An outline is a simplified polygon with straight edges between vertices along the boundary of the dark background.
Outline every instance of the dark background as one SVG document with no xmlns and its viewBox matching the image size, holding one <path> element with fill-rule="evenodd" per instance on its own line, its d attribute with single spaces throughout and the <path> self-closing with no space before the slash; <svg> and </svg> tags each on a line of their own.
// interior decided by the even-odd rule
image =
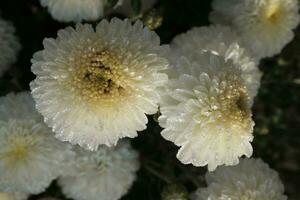
<svg viewBox="0 0 300 200">
<path fill-rule="evenodd" d="M 256 124 L 254 133 L 255 137 L 253 144 L 254 150 L 254 157 L 260 157 L 274 169 L 278 171 L 285 186 L 286 193 L 290 200 L 300 200 L 300 194 L 298 190 L 300 186 L 300 66 L 300 29 L 295 31 L 296 37 L 283 51 L 280 55 L 261 61 L 260 68 L 264 75 L 262 79 L 261 87 L 255 103 L 253 112 Z M 184 186 L 188 192 L 192 191 L 198 186 L 206 186 L 203 177 L 207 168 L 196 168 L 190 165 L 186 166 L 180 163 L 176 158 L 177 147 L 170 142 L 164 140 L 160 135 L 160 128 L 155 120 L 158 116 L 149 116 L 148 130 L 141 132 L 139 137 L 132 140 L 133 146 L 140 152 L 141 166 L 137 179 L 130 191 L 122 200 L 159 200 L 163 190 L 169 185 L 174 183 Z M 41 7 L 38 0 L 2 0 L 0 4 L 2 18 L 12 21 L 16 27 L 16 31 L 22 45 L 18 60 L 0 79 L 0 92 L 1 96 L 13 91 L 29 90 L 28 84 L 35 77 L 30 71 L 32 53 L 42 49 L 42 42 L 45 37 L 56 37 L 57 30 L 73 24 L 65 24 L 54 21 L 45 9 Z M 211 1 L 207 0 L 159 0 L 155 6 L 159 10 L 158 14 L 163 18 L 163 23 L 156 31 L 159 35 L 163 43 L 169 43 L 175 35 L 184 32 L 194 26 L 204 26 L 209 24 L 208 17 Z M 51 196 L 64 199 L 60 190 L 54 182 L 47 191 L 37 197 Z M 34 195 L 31 199 L 38 199 Z"/>
</svg>

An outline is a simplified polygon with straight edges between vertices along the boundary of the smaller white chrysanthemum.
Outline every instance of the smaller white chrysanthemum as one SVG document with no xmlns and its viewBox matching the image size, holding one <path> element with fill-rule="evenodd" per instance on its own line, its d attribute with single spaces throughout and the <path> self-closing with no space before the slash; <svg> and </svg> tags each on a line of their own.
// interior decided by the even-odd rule
<svg viewBox="0 0 300 200">
<path fill-rule="evenodd" d="M 17 193 L 10 193 L 0 192 L 0 200 L 26 200 L 28 196 L 27 194 L 23 193 L 15 192 Z"/>
<path fill-rule="evenodd" d="M 58 32 L 58 39 L 45 39 L 44 44 L 45 49 L 35 54 L 32 60 L 32 72 L 38 76 L 31 84 L 32 94 L 36 102 L 36 107 L 44 117 L 46 122 L 56 134 L 56 138 L 94 150 L 101 144 L 105 144 L 109 146 L 115 145 L 120 138 L 137 136 L 137 132 L 145 129 L 148 120 L 146 114 L 156 114 L 160 97 L 157 88 L 161 87 L 168 79 L 167 75 L 163 72 L 168 66 L 168 61 L 160 55 L 165 51 L 165 47 L 161 46 L 159 38 L 156 34 L 143 26 L 142 22 L 138 21 L 133 24 L 128 20 L 122 20 L 115 18 L 110 21 L 103 20 L 97 25 L 96 30 L 90 25 L 79 24 L 75 29 L 69 27 Z"/>
<path fill-rule="evenodd" d="M 232 44 L 237 43 L 240 47 L 240 52 L 244 52 L 238 55 L 243 58 L 238 59 L 244 62 L 254 62 L 258 63 L 258 60 L 253 57 L 249 50 L 243 47 L 240 37 L 233 31 L 232 31 L 230 27 L 221 25 L 211 25 L 209 26 L 197 27 L 193 28 L 185 33 L 180 34 L 175 37 L 172 41 L 170 45 L 171 50 L 170 52 L 172 55 L 168 57 L 172 60 L 172 59 L 176 59 L 181 56 L 184 56 L 191 60 L 196 59 L 195 56 L 198 57 L 198 51 L 211 51 L 216 52 L 220 55 L 225 56 L 228 49 Z"/>
<path fill-rule="evenodd" d="M 212 25 L 208 26 L 200 27 L 195 27 L 185 33 L 180 34 L 174 37 L 170 45 L 172 55 L 173 54 L 177 54 L 177 56 L 171 56 L 170 59 L 175 58 L 179 56 L 184 56 L 191 60 L 196 59 L 193 57 L 198 56 L 198 51 L 207 51 L 207 50 L 216 52 L 221 55 L 224 56 L 226 52 L 230 45 L 234 43 L 239 43 L 240 40 L 236 33 L 232 31 L 229 27 L 220 25 Z M 245 55 L 244 57 L 249 56 L 250 55 Z"/>
<path fill-rule="evenodd" d="M 85 20 L 96 20 L 103 16 L 106 2 L 106 0 L 40 0 L 42 6 L 47 7 L 49 11 L 53 18 L 59 21 L 66 22 L 72 22 L 70 21 L 79 22 Z"/>
<path fill-rule="evenodd" d="M 72 158 L 73 152 L 70 150 L 68 145 L 62 143 L 54 138 L 50 129 L 43 123 L 42 118 L 34 109 L 34 102 L 29 93 L 10 94 L 0 98 L 0 183 L 0 190 L 8 192 L 22 192 L 30 194 L 36 194 L 45 190 L 51 182 L 65 171 L 65 162 Z"/>
<path fill-rule="evenodd" d="M 16 61 L 17 57 L 17 54 L 20 49 L 20 44 L 16 36 L 15 35 L 15 29 L 13 25 L 11 23 L 0 18 L 0 67 L 0 77 L 4 71 L 9 67 L 9 65 Z"/>
<path fill-rule="evenodd" d="M 236 0 L 213 0 L 213 11 L 210 16 L 212 23 L 228 25 L 239 34 L 245 47 L 249 49 L 255 57 L 260 58 L 269 57 L 279 53 L 287 43 L 291 41 L 294 36 L 293 29 L 299 24 L 300 18 L 298 11 L 298 0 L 242 0 L 244 1 Z"/>
<path fill-rule="evenodd" d="M 241 66 L 245 63 L 251 63 L 255 62 L 257 65 L 258 60 L 252 57 L 249 51 L 241 46 L 241 42 L 239 36 L 228 27 L 220 25 L 212 25 L 208 26 L 202 27 L 197 27 L 193 28 L 185 33 L 180 34 L 175 37 L 172 41 L 170 45 L 170 51 L 167 51 L 166 57 L 168 57 L 171 64 L 175 65 L 179 57 L 185 57 L 191 60 L 197 60 L 199 52 L 212 51 L 221 56 L 225 56 L 228 51 L 233 44 L 237 44 L 239 47 L 239 53 L 235 55 L 240 56 L 236 60 Z M 176 70 L 169 69 L 168 74 L 170 78 L 177 76 Z M 253 87 L 254 97 L 258 89 L 259 84 L 254 84 Z"/>
<path fill-rule="evenodd" d="M 62 188 L 63 192 L 66 196 L 75 200 L 117 200 L 127 193 L 133 182 L 136 178 L 136 172 L 139 167 L 138 155 L 136 151 L 132 149 L 129 143 L 123 142 L 122 141 L 115 147 L 109 148 L 104 145 L 100 146 L 98 150 L 93 152 L 85 150 L 80 147 L 76 148 L 77 155 L 74 161 L 73 175 L 63 176 L 59 179 L 59 184 Z"/>
<path fill-rule="evenodd" d="M 265 163 L 259 159 L 242 159 L 239 165 L 235 166 L 227 167 L 223 166 L 217 169 L 216 171 L 206 174 L 207 188 L 199 188 L 191 197 L 192 200 L 286 200 L 287 198 L 284 194 L 284 187 L 279 177 L 277 172 L 273 170 Z"/>
<path fill-rule="evenodd" d="M 163 137 L 181 147 L 177 155 L 178 159 L 182 162 L 186 164 L 190 163 L 196 166 L 203 166 L 208 165 L 208 170 L 213 170 L 219 165 L 233 165 L 238 163 L 238 159 L 243 155 L 252 156 L 252 147 L 250 143 L 254 137 L 252 135 L 254 123 L 252 119 L 251 107 L 259 85 L 261 74 L 253 61 L 243 55 L 243 50 L 236 44 L 232 44 L 223 56 L 214 51 L 199 52 L 197 57 L 195 53 L 194 60 L 190 60 L 185 57 L 178 57 L 173 69 L 173 77 L 164 88 L 162 92 L 162 99 L 160 105 L 161 116 L 159 118 L 160 125 L 165 128 L 162 132 Z"/>
</svg>

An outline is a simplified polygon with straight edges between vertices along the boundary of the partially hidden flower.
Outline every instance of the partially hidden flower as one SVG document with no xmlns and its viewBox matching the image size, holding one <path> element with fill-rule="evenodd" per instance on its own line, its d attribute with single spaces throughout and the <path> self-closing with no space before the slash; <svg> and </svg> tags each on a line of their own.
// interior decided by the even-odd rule
<svg viewBox="0 0 300 200">
<path fill-rule="evenodd" d="M 23 92 L 16 94 L 9 94 L 6 96 L 0 98 L 0 183 L 0 190 L 7 192 L 20 192 L 30 194 L 36 194 L 42 192 L 48 187 L 50 183 L 60 175 L 65 172 L 66 167 L 65 163 L 67 160 L 72 158 L 73 153 L 66 145 L 55 139 L 52 135 L 51 130 L 43 123 L 42 118 L 35 109 L 33 100 L 28 92 Z"/>
<path fill-rule="evenodd" d="M 241 1 L 237 0 L 214 0 L 212 6 L 213 10 L 210 17 L 211 21 L 216 24 L 221 24 L 230 26 L 232 29 L 238 33 L 245 47 L 249 49 L 255 57 L 259 58 L 270 57 L 279 53 L 280 53 L 284 46 L 292 40 L 294 36 L 293 29 L 295 29 L 299 23 L 300 19 L 298 11 L 298 0 L 245 0 Z"/>
<path fill-rule="evenodd" d="M 252 56 L 249 50 L 243 47 L 241 39 L 230 27 L 221 25 L 209 25 L 211 26 L 195 27 L 184 33 L 178 35 L 174 38 L 170 44 L 171 51 L 167 51 L 167 56 L 172 64 L 175 65 L 179 57 L 185 57 L 190 60 L 197 60 L 199 53 L 209 51 L 213 53 L 218 55 L 225 56 L 228 51 L 233 44 L 237 45 L 239 49 L 238 58 L 235 60 L 241 65 L 247 63 L 251 63 L 252 66 L 249 68 L 258 68 L 252 64 L 258 65 L 259 60 Z M 254 97 L 257 93 L 258 89 L 260 85 L 260 81 L 253 81 L 254 85 L 253 84 L 252 91 Z M 170 66 L 168 73 L 169 77 L 177 76 L 177 70 L 172 70 Z M 260 72 L 257 73 L 260 79 Z M 176 68 L 180 68 L 180 66 L 176 66 Z"/>
<path fill-rule="evenodd" d="M 49 12 L 52 16 L 55 19 L 59 21 L 66 22 L 72 22 L 70 21 L 79 22 L 85 20 L 96 20 L 103 16 L 104 14 L 104 9 L 107 1 L 105 0 L 40 0 L 41 4 L 43 7 L 47 7 Z"/>
<path fill-rule="evenodd" d="M 279 177 L 277 172 L 272 169 L 265 163 L 259 159 L 242 159 L 238 166 L 223 166 L 219 168 L 215 171 L 206 174 L 207 187 L 203 188 L 199 188 L 196 192 L 192 194 L 191 199 L 194 200 L 286 200 L 287 198 L 284 194 L 284 187 Z"/>
<path fill-rule="evenodd" d="M 0 58 L 0 76 L 2 75 L 4 71 L 8 69 L 10 65 L 14 63 L 17 59 L 17 54 L 19 51 L 21 46 L 15 34 L 15 28 L 11 23 L 0 18 L 0 53 L 1 51 Z"/>
<path fill-rule="evenodd" d="M 117 200 L 127 193 L 136 178 L 136 172 L 139 168 L 138 153 L 132 149 L 129 143 L 121 141 L 116 147 L 109 148 L 104 145 L 100 146 L 97 151 L 88 151 L 79 147 L 75 148 L 76 155 L 72 171 L 74 173 L 67 176 L 62 176 L 59 180 L 59 184 L 62 188 L 63 193 L 69 198 L 76 200 Z"/>
</svg>

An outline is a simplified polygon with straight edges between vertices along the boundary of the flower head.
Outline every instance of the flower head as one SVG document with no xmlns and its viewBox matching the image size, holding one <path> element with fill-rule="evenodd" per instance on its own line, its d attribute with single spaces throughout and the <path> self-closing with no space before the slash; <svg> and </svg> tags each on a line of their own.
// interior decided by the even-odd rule
<svg viewBox="0 0 300 200">
<path fill-rule="evenodd" d="M 75 29 L 69 28 L 59 31 L 57 40 L 47 38 L 44 42 L 45 49 L 35 54 L 32 60 L 32 71 L 38 76 L 31 84 L 32 94 L 37 103 L 37 108 L 43 115 L 47 124 L 53 129 L 59 139 L 83 146 L 95 150 L 99 144 L 114 145 L 121 137 L 135 137 L 137 132 L 146 128 L 147 119 L 146 114 L 153 114 L 157 112 L 159 99 L 157 88 L 163 85 L 167 80 L 167 75 L 161 72 L 169 65 L 167 61 L 158 54 L 165 50 L 160 45 L 158 36 L 144 27 L 141 22 L 136 22 L 133 26 L 129 20 L 122 21 L 115 18 L 109 22 L 104 20 L 97 25 L 96 31 L 89 25 L 78 25 Z"/>
<path fill-rule="evenodd" d="M 79 22 L 83 20 L 96 20 L 103 16 L 104 12 L 104 8 L 107 0 L 55 0 L 40 0 L 42 6 L 47 7 L 49 11 L 53 18 L 59 21 L 68 22 L 72 21 Z"/>
<path fill-rule="evenodd" d="M 224 56 L 214 51 L 199 51 L 197 56 L 192 60 L 182 57 L 178 59 L 173 68 L 175 77 L 170 79 L 163 92 L 160 107 L 161 116 L 159 118 L 160 125 L 165 128 L 162 132 L 163 137 L 181 147 L 177 155 L 178 159 L 182 162 L 187 164 L 190 163 L 196 166 L 203 166 L 208 165 L 208 170 L 213 170 L 219 165 L 233 165 L 238 163 L 238 158 L 243 155 L 252 156 L 252 148 L 250 143 L 254 137 L 252 135 L 254 123 L 252 119 L 251 106 L 260 81 L 260 74 L 254 62 L 243 55 L 243 50 L 236 44 L 232 44 L 227 50 Z"/>
<path fill-rule="evenodd" d="M 283 185 L 280 180 L 277 172 L 269 168 L 269 166 L 260 159 L 242 159 L 239 164 L 240 165 L 227 167 L 223 166 L 217 169 L 216 171 L 206 174 L 207 187 L 198 189 L 192 196 L 191 200 L 285 200 L 288 198 L 283 194 L 284 190 Z"/>
<path fill-rule="evenodd" d="M 211 25 L 209 26 L 197 27 L 193 28 L 185 33 L 180 34 L 175 37 L 172 41 L 170 45 L 172 55 L 173 54 L 177 54 L 177 56 L 171 55 L 169 59 L 175 59 L 179 56 L 184 56 L 191 60 L 195 59 L 200 51 L 204 52 L 205 51 L 211 51 L 216 52 L 221 55 L 224 56 L 226 52 L 230 45 L 234 43 L 239 43 L 240 39 L 235 32 L 232 31 L 229 27 L 220 25 Z M 243 57 L 249 57 L 245 51 L 246 56 Z"/>
<path fill-rule="evenodd" d="M 286 44 L 291 41 L 294 35 L 292 30 L 299 24 L 300 18 L 298 11 L 298 0 L 245 0 L 241 1 L 237 0 L 214 0 L 213 5 L 213 11 L 211 14 L 211 21 L 217 24 L 221 24 L 228 25 L 241 36 L 243 42 L 245 47 L 249 48 L 253 55 L 258 58 L 269 57 L 279 53 Z"/>
<path fill-rule="evenodd" d="M 36 194 L 46 189 L 52 180 L 56 179 L 59 175 L 63 173 L 65 169 L 64 162 L 72 156 L 72 152 L 62 143 L 51 136 L 51 130 L 42 122 L 41 117 L 34 109 L 34 103 L 29 93 L 20 93 L 15 95 L 11 94 L 0 98 L 0 178 L 0 190 L 8 192 L 22 192 L 32 194 Z"/>
<path fill-rule="evenodd" d="M 138 155 L 130 146 L 129 143 L 121 142 L 115 147 L 111 148 L 101 145 L 98 150 L 93 152 L 85 150 L 81 148 L 76 148 L 77 155 L 74 162 L 73 171 L 73 175 L 64 176 L 59 179 L 59 184 L 62 188 L 64 194 L 68 197 L 77 200 L 118 200 L 128 191 L 136 177 L 136 172 L 139 168 Z"/>
<path fill-rule="evenodd" d="M 249 69 L 254 70 L 258 72 L 253 79 L 259 79 L 261 75 L 257 68 L 254 63 L 258 64 L 258 60 L 254 59 L 251 55 L 249 51 L 241 46 L 241 42 L 239 36 L 228 27 L 220 25 L 212 25 L 205 27 L 197 27 L 190 30 L 185 33 L 177 35 L 173 40 L 170 45 L 170 51 L 167 51 L 167 56 L 172 64 L 176 66 L 176 70 L 169 68 L 168 73 L 169 77 L 177 77 L 179 68 L 182 68 L 177 64 L 178 57 L 185 57 L 191 61 L 198 60 L 199 53 L 209 51 L 215 54 L 220 55 L 224 57 L 230 52 L 236 55 L 235 61 L 238 65 L 243 66 L 248 64 L 246 63 L 250 63 Z M 251 98 L 255 97 L 260 86 L 259 81 L 252 80 L 251 83 Z M 237 46 L 238 50 L 231 51 L 234 49 L 234 46 Z M 250 79 L 252 75 L 247 77 Z"/>
<path fill-rule="evenodd" d="M 9 66 L 9 65 L 16 61 L 17 57 L 17 54 L 20 49 L 20 45 L 18 40 L 15 35 L 15 29 L 13 25 L 9 22 L 5 21 L 4 20 L 0 18 L 0 52 L 1 50 L 0 59 L 0 76 Z"/>
</svg>

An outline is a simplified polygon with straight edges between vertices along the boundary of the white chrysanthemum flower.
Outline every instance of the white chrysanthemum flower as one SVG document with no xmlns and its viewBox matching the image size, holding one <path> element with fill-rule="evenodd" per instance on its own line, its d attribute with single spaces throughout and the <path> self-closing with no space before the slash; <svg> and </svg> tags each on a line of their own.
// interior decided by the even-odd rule
<svg viewBox="0 0 300 200">
<path fill-rule="evenodd" d="M 115 147 L 109 148 L 104 145 L 100 146 L 98 150 L 93 152 L 85 150 L 81 148 L 76 148 L 77 155 L 74 161 L 74 169 L 73 175 L 61 177 L 59 180 L 59 185 L 62 186 L 63 193 L 68 197 L 77 200 L 117 200 L 127 193 L 133 182 L 136 178 L 136 172 L 139 168 L 138 153 L 130 147 L 129 143 L 121 142 Z"/>
<path fill-rule="evenodd" d="M 92 150 L 96 149 L 99 144 L 114 145 L 121 137 L 137 137 L 137 132 L 146 128 L 147 119 L 146 114 L 153 114 L 157 112 L 160 97 L 157 88 L 163 85 L 167 80 L 167 75 L 160 72 L 168 67 L 168 61 L 159 55 L 165 48 L 160 46 L 160 41 L 156 34 L 143 27 L 142 23 L 138 21 L 133 26 L 129 20 L 122 21 L 115 18 L 109 22 L 104 20 L 97 25 L 96 31 L 89 25 L 78 25 L 75 29 L 69 28 L 59 31 L 57 40 L 47 38 L 44 42 L 45 49 L 35 54 L 32 60 L 32 70 L 37 76 L 36 80 L 31 83 L 32 93 L 36 101 L 38 110 L 43 114 L 46 122 L 54 131 L 59 139 L 83 146 Z"/>
<path fill-rule="evenodd" d="M 66 145 L 57 140 L 53 137 L 50 129 L 43 123 L 42 118 L 34 109 L 34 102 L 29 93 L 20 93 L 15 95 L 11 94 L 0 98 L 0 182 L 0 191 L 13 192 L 17 191 L 32 194 L 36 194 L 41 192 L 55 179 L 64 172 L 64 161 L 71 158 L 73 154 Z"/>
<path fill-rule="evenodd" d="M 0 200 L 26 200 L 28 196 L 27 194 L 23 193 L 15 192 L 17 193 L 10 193 L 0 192 Z"/>
<path fill-rule="evenodd" d="M 17 57 L 17 54 L 20 49 L 20 45 L 18 40 L 16 36 L 15 35 L 15 29 L 13 25 L 9 22 L 5 21 L 4 20 L 0 18 L 0 67 L 0 77 L 4 71 L 9 67 L 9 65 L 16 61 Z"/>
<path fill-rule="evenodd" d="M 212 25 L 205 27 L 197 27 L 193 28 L 185 33 L 177 35 L 173 40 L 170 45 L 171 51 L 167 51 L 167 56 L 172 64 L 176 65 L 178 58 L 183 56 L 191 60 L 197 60 L 199 52 L 211 51 L 222 56 L 225 56 L 229 49 L 233 44 L 237 44 L 240 46 L 241 42 L 240 39 L 235 32 L 232 31 L 229 27 L 220 25 Z M 237 60 L 240 64 L 254 62 L 258 63 L 258 60 L 254 59 L 246 48 L 239 47 L 239 58 L 235 60 Z M 169 69 L 168 74 L 170 78 L 177 76 L 176 70 Z M 258 84 L 253 85 L 253 96 L 255 96 L 257 92 L 259 85 L 259 81 Z"/>
<path fill-rule="evenodd" d="M 162 132 L 163 137 L 181 147 L 177 155 L 178 159 L 182 162 L 186 164 L 190 163 L 196 166 L 203 166 L 208 165 L 208 170 L 213 170 L 219 165 L 233 165 L 238 163 L 238 158 L 243 155 L 252 156 L 252 147 L 250 143 L 254 137 L 252 135 L 254 123 L 252 119 L 251 107 L 259 85 L 261 74 L 253 61 L 243 55 L 243 50 L 236 44 L 232 44 L 223 56 L 214 51 L 199 52 L 191 61 L 185 57 L 178 58 L 174 70 L 177 77 L 170 79 L 163 92 L 160 107 L 161 116 L 159 118 L 160 125 L 165 128 Z"/>
<path fill-rule="evenodd" d="M 213 11 L 211 15 L 211 21 L 217 24 L 225 24 L 231 26 L 233 30 L 237 32 L 241 37 L 244 44 L 257 58 L 269 57 L 279 53 L 286 44 L 291 41 L 294 35 L 292 30 L 298 25 L 300 18 L 298 12 L 298 0 L 242 0 L 244 1 L 236 0 L 214 0 L 213 5 Z"/>
<path fill-rule="evenodd" d="M 106 0 L 40 0 L 42 6 L 47 7 L 49 11 L 53 18 L 59 21 L 68 22 L 72 21 L 79 22 L 83 20 L 96 20 L 103 16 L 106 3 Z"/>
<path fill-rule="evenodd" d="M 206 174 L 207 187 L 198 189 L 191 197 L 192 200 L 286 200 L 287 198 L 284 194 L 284 187 L 279 177 L 277 172 L 273 170 L 265 163 L 259 159 L 242 159 L 239 165 L 235 166 L 227 167 L 223 166 L 219 168 L 215 171 L 211 173 Z"/>
<path fill-rule="evenodd" d="M 198 52 L 201 51 L 203 52 L 209 50 L 217 53 L 223 56 L 225 55 L 229 46 L 235 43 L 239 43 L 240 40 L 236 33 L 232 31 L 229 27 L 220 25 L 212 25 L 204 27 L 197 27 L 193 28 L 185 33 L 180 34 L 175 37 L 172 41 L 170 45 L 172 55 L 170 57 L 171 60 L 177 60 L 178 56 L 184 56 L 189 59 L 193 60 L 198 56 Z M 245 53 L 246 55 L 243 57 L 250 57 Z M 178 54 L 175 56 L 172 54 Z"/>
</svg>

